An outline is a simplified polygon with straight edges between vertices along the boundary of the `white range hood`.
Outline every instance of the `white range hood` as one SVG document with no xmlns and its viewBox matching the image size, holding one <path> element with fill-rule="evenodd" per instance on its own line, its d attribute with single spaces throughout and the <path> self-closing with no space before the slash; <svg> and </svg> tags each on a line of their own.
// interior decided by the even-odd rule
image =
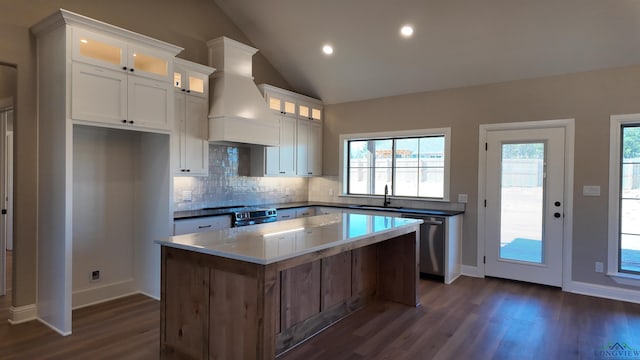
<svg viewBox="0 0 640 360">
<path fill-rule="evenodd" d="M 259 50 L 225 37 L 221 37 L 206 42 L 209 49 L 209 65 L 218 69 L 211 78 L 211 91 L 209 119 L 209 142 L 227 145 L 244 145 L 279 146 L 279 118 L 268 108 L 264 98 L 253 81 L 252 70 L 252 56 Z"/>
</svg>

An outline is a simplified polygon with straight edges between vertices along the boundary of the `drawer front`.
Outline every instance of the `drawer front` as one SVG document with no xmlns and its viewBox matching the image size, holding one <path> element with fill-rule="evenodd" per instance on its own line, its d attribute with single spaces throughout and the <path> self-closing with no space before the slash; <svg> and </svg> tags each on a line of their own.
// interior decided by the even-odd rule
<svg viewBox="0 0 640 360">
<path fill-rule="evenodd" d="M 215 216 L 191 219 L 179 220 L 174 221 L 174 235 L 178 235 L 202 232 L 216 230 L 227 229 L 231 227 L 231 215 L 222 215 L 220 216 Z"/>
</svg>

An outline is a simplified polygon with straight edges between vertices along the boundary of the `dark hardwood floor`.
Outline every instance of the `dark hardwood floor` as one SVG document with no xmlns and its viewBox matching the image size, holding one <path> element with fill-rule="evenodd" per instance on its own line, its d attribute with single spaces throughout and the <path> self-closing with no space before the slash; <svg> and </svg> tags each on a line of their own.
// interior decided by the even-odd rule
<svg viewBox="0 0 640 360">
<path fill-rule="evenodd" d="M 616 343 L 640 350 L 640 305 L 567 293 L 555 288 L 496 279 L 481 279 L 462 277 L 450 286 L 430 281 L 421 281 L 422 307 L 412 308 L 392 303 L 376 303 L 356 313 L 282 356 L 278 360 L 351 359 L 580 359 L 606 358 L 601 351 Z M 10 326 L 4 321 L 0 322 L 0 359 L 157 359 L 159 343 L 159 303 L 140 294 L 104 304 L 74 311 L 74 334 L 68 337 L 61 337 L 38 322 Z M 8 316 L 8 297 L 0 297 L 0 319 Z"/>
</svg>

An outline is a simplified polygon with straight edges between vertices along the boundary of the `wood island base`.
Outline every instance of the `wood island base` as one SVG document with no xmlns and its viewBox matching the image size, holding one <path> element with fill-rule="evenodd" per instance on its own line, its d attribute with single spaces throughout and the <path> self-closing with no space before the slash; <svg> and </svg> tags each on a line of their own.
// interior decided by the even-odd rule
<svg viewBox="0 0 640 360">
<path fill-rule="evenodd" d="M 272 359 L 337 321 L 362 307 L 376 298 L 402 303 L 413 307 L 419 305 L 418 292 L 418 235 L 415 227 L 408 230 L 398 231 L 368 238 L 265 265 L 170 247 L 162 245 L 161 328 L 161 352 L 164 358 L 221 359 Z"/>
</svg>

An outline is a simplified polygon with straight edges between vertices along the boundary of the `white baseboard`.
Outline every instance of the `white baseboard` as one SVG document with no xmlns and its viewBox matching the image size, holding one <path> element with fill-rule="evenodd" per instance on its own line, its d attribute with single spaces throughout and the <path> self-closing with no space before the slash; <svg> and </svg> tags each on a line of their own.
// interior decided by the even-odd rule
<svg viewBox="0 0 640 360">
<path fill-rule="evenodd" d="M 57 328 L 41 318 L 37 318 L 37 320 L 54 331 L 62 336 L 68 336 L 72 334 L 72 332 L 71 331 L 67 332 L 63 332 L 61 331 Z"/>
<path fill-rule="evenodd" d="M 481 273 L 480 268 L 476 266 L 474 266 L 462 265 L 462 275 L 467 276 L 479 278 L 483 278 L 485 277 L 484 273 Z"/>
<path fill-rule="evenodd" d="M 134 279 L 124 281 L 87 289 L 76 291 L 73 292 L 72 301 L 72 309 L 76 309 L 98 304 L 101 303 L 119 298 L 139 293 Z"/>
<path fill-rule="evenodd" d="M 563 287 L 563 291 L 579 294 L 604 298 L 635 303 L 640 303 L 640 291 L 636 290 L 587 283 L 576 281 L 571 281 L 568 285 Z"/>
<path fill-rule="evenodd" d="M 159 301 L 161 300 L 159 296 L 152 295 L 148 293 L 140 291 L 139 293 L 155 300 Z"/>
<path fill-rule="evenodd" d="M 9 311 L 9 317 L 8 322 L 13 325 L 31 321 L 37 319 L 37 308 L 35 304 L 26 305 L 17 307 L 10 306 Z"/>
</svg>

